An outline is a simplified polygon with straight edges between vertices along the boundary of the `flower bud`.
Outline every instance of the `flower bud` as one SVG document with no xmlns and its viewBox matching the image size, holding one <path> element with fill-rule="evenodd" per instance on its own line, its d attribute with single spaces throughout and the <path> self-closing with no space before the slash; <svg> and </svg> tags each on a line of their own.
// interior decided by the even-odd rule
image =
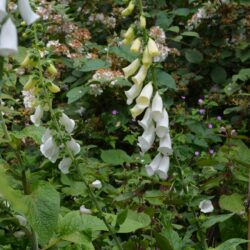
<svg viewBox="0 0 250 250">
<path fill-rule="evenodd" d="M 150 54 L 149 53 L 148 46 L 146 46 L 143 53 L 142 61 L 143 65 L 148 66 L 150 66 L 152 63 L 152 58 Z"/>
<path fill-rule="evenodd" d="M 140 27 L 143 29 L 147 28 L 146 27 L 146 18 L 145 17 L 141 15 L 140 18 Z"/>
<path fill-rule="evenodd" d="M 161 97 L 158 92 L 159 91 L 157 91 L 152 101 L 152 118 L 157 122 L 161 119 L 163 111 L 163 102 Z"/>
<path fill-rule="evenodd" d="M 83 214 L 92 214 L 91 210 L 86 208 L 83 204 L 80 208 L 80 213 Z"/>
<path fill-rule="evenodd" d="M 131 52 L 138 53 L 140 50 L 141 44 L 141 40 L 142 39 L 138 38 L 134 40 L 131 46 L 131 49 L 130 47 Z"/>
<path fill-rule="evenodd" d="M 146 106 L 148 107 L 150 103 L 151 98 L 153 93 L 153 89 L 152 82 L 149 82 L 148 84 L 143 87 L 145 88 L 143 88 L 141 93 L 136 100 L 136 103 L 140 105 Z"/>
<path fill-rule="evenodd" d="M 132 81 L 136 84 L 141 85 L 145 79 L 147 75 L 148 67 L 144 65 L 142 65 L 137 73 L 133 78 L 132 76 Z"/>
<path fill-rule="evenodd" d="M 100 180 L 94 180 L 96 181 L 92 182 L 91 186 L 94 188 L 99 189 L 103 188 L 102 187 L 102 184 Z"/>
<path fill-rule="evenodd" d="M 75 121 L 74 120 L 69 118 L 66 114 L 62 113 L 62 115 L 59 120 L 60 124 L 62 124 L 65 128 L 65 130 L 69 133 L 71 133 L 74 129 L 75 125 Z"/>
<path fill-rule="evenodd" d="M 152 57 L 159 56 L 160 53 L 158 48 L 154 40 L 150 38 L 149 38 L 147 46 L 148 46 L 149 53 Z"/>
<path fill-rule="evenodd" d="M 71 140 L 66 142 L 67 147 L 71 150 L 74 155 L 78 154 L 80 151 L 80 145 L 72 138 Z"/>
<path fill-rule="evenodd" d="M 140 61 L 138 58 L 134 60 L 131 64 L 126 67 L 122 69 L 124 73 L 125 77 L 126 78 L 127 78 L 136 73 L 136 72 L 140 66 Z"/>
<path fill-rule="evenodd" d="M 37 80 L 34 80 L 31 76 L 28 81 L 24 86 L 23 88 L 26 92 L 27 91 L 31 89 L 34 88 L 37 82 Z"/>
<path fill-rule="evenodd" d="M 60 88 L 58 86 L 51 82 L 48 87 L 48 89 L 49 89 L 51 93 L 56 93 L 60 92 Z"/>
<path fill-rule="evenodd" d="M 40 126 L 41 120 L 41 119 L 43 116 L 43 109 L 41 105 L 38 105 L 36 108 L 35 112 L 34 114 L 30 116 L 30 118 L 32 122 L 36 127 Z"/>
<path fill-rule="evenodd" d="M 123 16 L 130 16 L 128 15 L 132 14 L 133 11 L 135 7 L 133 0 L 131 2 L 130 0 L 129 6 L 128 4 L 127 8 L 124 9 L 121 14 Z"/>
<path fill-rule="evenodd" d="M 47 68 L 47 71 L 53 76 L 57 75 L 58 72 L 54 65 L 53 65 L 51 62 Z"/>
<path fill-rule="evenodd" d="M 128 41 L 132 41 L 133 40 L 135 35 L 134 34 L 134 29 L 131 25 L 126 32 L 125 31 L 124 38 L 128 40 Z"/>
<path fill-rule="evenodd" d="M 144 106 L 136 104 L 131 110 L 130 108 L 130 111 L 132 115 L 132 116 L 134 119 L 138 116 L 145 110 L 146 106 Z"/>
<path fill-rule="evenodd" d="M 30 56 L 31 55 L 27 55 L 24 59 L 21 64 L 21 67 L 25 68 L 28 67 L 33 67 L 37 64 L 36 63 Z"/>
<path fill-rule="evenodd" d="M 72 163 L 72 160 L 70 158 L 66 158 L 64 157 L 60 162 L 58 166 L 58 167 L 61 171 L 63 174 L 67 174 L 69 173 L 69 169 Z"/>
</svg>

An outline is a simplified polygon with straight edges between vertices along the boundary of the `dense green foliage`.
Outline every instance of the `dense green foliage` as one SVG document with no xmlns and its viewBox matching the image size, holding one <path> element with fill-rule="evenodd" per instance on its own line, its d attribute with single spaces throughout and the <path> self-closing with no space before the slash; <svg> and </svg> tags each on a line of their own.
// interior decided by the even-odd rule
<svg viewBox="0 0 250 250">
<path fill-rule="evenodd" d="M 195 0 L 183 1 L 143 0 L 143 10 L 147 20 L 147 29 L 157 25 L 166 33 L 166 39 L 163 43 L 169 48 L 168 56 L 161 61 L 153 64 L 153 69 L 146 79 L 155 81 L 169 115 L 170 129 L 173 148 L 167 180 L 147 176 L 145 167 L 155 155 L 156 145 L 142 156 L 137 145 L 137 139 L 142 130 L 131 116 L 124 92 L 132 84 L 122 75 L 122 69 L 138 56 L 129 50 L 129 46 L 121 44 L 123 34 L 139 17 L 138 6 L 133 14 L 127 17 L 121 16 L 121 11 L 129 4 L 122 0 L 84 1 L 45 1 L 32 1 L 42 19 L 31 26 L 26 26 L 9 1 L 10 9 L 19 33 L 19 53 L 12 57 L 5 57 L 1 77 L 1 109 L 7 128 L 1 118 L 0 143 L 0 249 L 37 249 L 35 237 L 39 241 L 39 249 L 117 249 L 115 238 L 127 250 L 186 250 L 213 249 L 220 250 L 247 249 L 247 201 L 250 155 L 249 143 L 250 37 L 250 4 L 246 1 L 203 1 Z M 48 127 L 58 132 L 56 139 L 63 145 L 71 138 L 65 131 L 61 132 L 56 121 L 62 110 L 77 123 L 73 137 L 81 146 L 81 150 L 74 160 L 67 175 L 58 170 L 58 162 L 52 163 L 42 155 L 39 148 L 42 136 Z M 52 106 L 45 110 L 42 126 L 31 125 L 30 117 L 35 111 L 31 108 L 23 105 L 23 88 L 31 76 L 51 87 L 52 81 L 61 91 L 39 92 L 41 101 L 53 100 Z M 214 210 L 210 213 L 202 213 L 198 205 L 204 200 L 211 200 Z M 34 59 L 27 68 L 20 66 L 28 53 Z M 102 183 L 101 189 L 93 189 L 90 184 L 97 179 Z M 82 205 L 91 210 L 91 214 L 79 213 Z M 58 73 L 49 72 L 48 66 L 53 63 Z M 113 229 L 109 232 L 105 220 Z M 5 128 L 9 131 L 7 139 Z"/>
</svg>

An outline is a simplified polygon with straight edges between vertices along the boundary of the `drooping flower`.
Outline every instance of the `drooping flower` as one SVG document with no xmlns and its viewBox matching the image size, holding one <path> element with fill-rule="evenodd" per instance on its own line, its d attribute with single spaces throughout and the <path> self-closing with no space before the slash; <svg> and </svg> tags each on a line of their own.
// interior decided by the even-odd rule
<svg viewBox="0 0 250 250">
<path fill-rule="evenodd" d="M 7 14 L 6 9 L 6 0 L 1 0 L 0 3 L 0 22 L 2 22 L 4 18 Z"/>
<path fill-rule="evenodd" d="M 165 136 L 166 136 L 169 131 L 169 120 L 167 111 L 164 108 L 163 112 L 162 117 L 158 120 L 156 128 L 156 132 L 157 136 L 161 138 Z"/>
<path fill-rule="evenodd" d="M 142 61 L 143 65 L 147 66 L 148 68 L 152 63 L 152 57 L 149 53 L 149 51 L 148 46 L 146 46 L 143 53 Z"/>
<path fill-rule="evenodd" d="M 130 48 L 131 52 L 138 53 L 140 51 L 141 45 L 141 39 L 140 38 L 136 38 L 133 42 Z"/>
<path fill-rule="evenodd" d="M 65 130 L 69 133 L 70 133 L 74 130 L 75 126 L 75 122 L 74 120 L 69 118 L 66 114 L 62 113 L 61 117 L 59 119 L 60 124 L 64 126 Z"/>
<path fill-rule="evenodd" d="M 151 38 L 149 38 L 147 46 L 148 48 L 149 55 L 152 57 L 159 56 L 159 50 L 157 46 L 155 41 Z"/>
<path fill-rule="evenodd" d="M 144 153 L 149 150 L 152 146 L 154 142 L 155 138 L 155 128 L 153 122 L 143 133 L 138 139 L 138 145 L 141 149 L 142 153 Z"/>
<path fill-rule="evenodd" d="M 148 108 L 145 113 L 142 120 L 137 122 L 139 123 L 138 124 L 145 130 L 151 125 L 152 121 L 151 113 L 151 109 L 149 108 Z"/>
<path fill-rule="evenodd" d="M 138 85 L 139 84 L 133 84 L 131 88 L 129 90 L 125 91 L 125 94 L 127 98 L 127 103 L 128 105 L 132 104 L 133 100 L 140 94 L 142 88 L 142 84 Z"/>
<path fill-rule="evenodd" d="M 18 44 L 17 31 L 15 26 L 11 19 L 12 18 L 8 18 L 6 22 L 3 24 L 0 35 L 0 55 L 3 56 L 7 56 L 12 55 L 18 52 Z"/>
<path fill-rule="evenodd" d="M 133 1 L 130 1 L 128 6 L 126 6 L 128 7 L 124 9 L 121 14 L 123 15 L 121 16 L 130 16 L 128 15 L 132 14 L 133 11 L 135 7 L 135 5 Z"/>
<path fill-rule="evenodd" d="M 172 153 L 172 148 L 171 139 L 169 133 L 167 135 L 161 138 L 160 137 L 160 142 L 159 146 L 158 151 L 165 155 L 171 155 Z"/>
<path fill-rule="evenodd" d="M 92 212 L 89 208 L 88 210 L 83 204 L 80 208 L 80 213 L 83 214 L 92 214 Z"/>
<path fill-rule="evenodd" d="M 158 92 L 159 91 L 157 91 L 152 101 L 152 113 L 151 111 L 152 117 L 156 122 L 160 120 L 162 116 L 163 108 L 163 102 L 161 97 Z"/>
<path fill-rule="evenodd" d="M 91 185 L 93 188 L 100 189 L 102 188 L 102 184 L 100 180 L 95 180 L 95 181 L 91 183 Z"/>
<path fill-rule="evenodd" d="M 141 85 L 145 79 L 147 75 L 148 69 L 148 67 L 144 65 L 142 65 L 136 75 L 132 77 L 132 81 L 136 84 Z"/>
<path fill-rule="evenodd" d="M 163 156 L 156 171 L 155 172 L 160 178 L 161 179 L 166 180 L 168 177 L 168 172 L 169 168 L 170 160 L 168 156 Z"/>
<path fill-rule="evenodd" d="M 66 142 L 67 147 L 69 148 L 74 155 L 78 154 L 80 151 L 80 145 L 72 138 L 71 140 Z"/>
<path fill-rule="evenodd" d="M 209 200 L 202 200 L 199 204 L 200 211 L 203 213 L 209 213 L 213 211 L 214 209 L 212 202 Z"/>
<path fill-rule="evenodd" d="M 130 111 L 132 115 L 132 116 L 134 119 L 138 116 L 143 113 L 143 112 L 147 106 L 143 105 L 136 104 L 133 108 L 130 109 Z"/>
<path fill-rule="evenodd" d="M 30 5 L 29 0 L 18 0 L 18 7 L 20 14 L 22 18 L 27 24 L 28 25 L 32 24 L 40 18 L 41 17 L 34 12 L 33 11 Z"/>
<path fill-rule="evenodd" d="M 125 77 L 126 78 L 127 78 L 136 73 L 140 66 L 140 61 L 138 58 L 136 59 L 130 64 L 126 67 L 122 69 L 124 73 Z"/>
<path fill-rule="evenodd" d="M 42 117 L 43 117 L 43 109 L 41 105 L 38 105 L 36 108 L 35 112 L 34 114 L 30 116 L 30 118 L 32 122 L 36 127 L 40 126 Z"/>
<path fill-rule="evenodd" d="M 58 167 L 61 171 L 62 173 L 67 174 L 69 173 L 69 169 L 72 163 L 72 160 L 70 158 L 66 157 L 64 157 L 60 162 L 58 166 Z"/>
<path fill-rule="evenodd" d="M 41 153 L 53 163 L 57 162 L 56 161 L 59 157 L 59 148 L 55 142 L 52 136 L 50 136 L 42 145 L 41 143 L 40 149 Z"/>
<path fill-rule="evenodd" d="M 153 89 L 152 82 L 150 82 L 146 85 L 145 85 L 141 92 L 139 96 L 137 97 L 136 102 L 139 105 L 143 105 L 144 107 L 144 105 L 148 107 L 150 103 L 151 98 L 153 93 Z"/>
<path fill-rule="evenodd" d="M 150 164 L 145 166 L 147 174 L 149 177 L 153 176 L 156 170 L 157 170 L 162 159 L 162 155 L 159 153 L 158 153 L 151 162 Z"/>
</svg>

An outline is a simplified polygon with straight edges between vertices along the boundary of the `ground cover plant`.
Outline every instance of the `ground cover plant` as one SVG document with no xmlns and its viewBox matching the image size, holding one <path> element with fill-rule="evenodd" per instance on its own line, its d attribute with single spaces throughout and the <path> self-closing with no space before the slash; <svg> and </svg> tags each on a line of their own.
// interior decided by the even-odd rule
<svg viewBox="0 0 250 250">
<path fill-rule="evenodd" d="M 157 0 L 110 0 L 96 1 L 68 0 L 56 1 L 0 0 L 0 203 L 0 249 L 69 250 L 79 249 L 170 250 L 237 250 L 250 249 L 249 238 L 249 174 L 250 152 L 249 146 L 250 8 L 249 1 L 216 0 L 212 1 L 186 0 L 169 1 Z"/>
</svg>

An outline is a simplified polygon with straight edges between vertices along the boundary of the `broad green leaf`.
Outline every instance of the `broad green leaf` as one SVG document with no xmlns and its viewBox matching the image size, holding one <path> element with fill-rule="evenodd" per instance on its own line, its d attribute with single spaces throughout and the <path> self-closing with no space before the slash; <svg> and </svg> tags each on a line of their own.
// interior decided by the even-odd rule
<svg viewBox="0 0 250 250">
<path fill-rule="evenodd" d="M 114 165 L 121 165 L 126 162 L 131 162 L 131 158 L 125 151 L 117 149 L 113 149 L 115 150 L 102 150 L 101 157 L 102 160 L 106 163 L 108 163 Z"/>
<path fill-rule="evenodd" d="M 220 197 L 219 204 L 222 209 L 230 211 L 230 212 L 239 213 L 245 210 L 243 199 L 243 196 L 239 194 L 235 193 L 231 195 L 223 195 Z"/>
<path fill-rule="evenodd" d="M 170 242 L 168 238 L 161 234 L 157 233 L 155 233 L 155 235 L 156 243 L 160 250 L 174 250 L 174 248 L 172 247 Z"/>
<path fill-rule="evenodd" d="M 172 26 L 168 28 L 168 32 L 169 31 L 176 33 L 179 33 L 180 29 L 179 26 Z"/>
<path fill-rule="evenodd" d="M 100 59 L 88 59 L 83 61 L 83 65 L 80 67 L 80 71 L 85 72 L 94 71 L 98 69 L 107 68 L 111 67 L 110 66 L 110 64 L 105 61 L 104 61 Z"/>
<path fill-rule="evenodd" d="M 151 191 L 146 191 L 144 197 L 144 199 L 150 203 L 150 204 L 155 205 L 163 205 L 163 201 L 162 201 L 164 194 L 159 190 L 149 190 Z"/>
<path fill-rule="evenodd" d="M 209 216 L 206 221 L 202 224 L 203 227 L 207 229 L 216 224 L 224 221 L 230 218 L 235 214 L 233 213 L 229 214 L 219 215 L 212 216 Z"/>
<path fill-rule="evenodd" d="M 187 36 L 199 38 L 200 37 L 198 33 L 196 32 L 191 31 L 187 31 L 180 34 L 183 36 Z"/>
<path fill-rule="evenodd" d="M 170 89 L 176 90 L 176 85 L 175 81 L 171 75 L 161 70 L 160 70 L 156 72 L 157 76 L 157 84 L 159 87 L 163 87 L 166 88 L 166 87 Z"/>
<path fill-rule="evenodd" d="M 190 13 L 190 9 L 188 8 L 179 8 L 175 10 L 174 9 L 173 14 L 174 14 L 178 16 L 188 16 Z"/>
<path fill-rule="evenodd" d="M 40 126 L 38 127 L 32 125 L 32 126 L 25 127 L 23 130 L 19 131 L 13 131 L 12 133 L 16 138 L 21 139 L 29 137 L 33 139 L 36 143 L 40 144 L 41 142 L 42 135 L 43 135 L 46 129 L 45 128 Z"/>
<path fill-rule="evenodd" d="M 157 12 L 156 21 L 156 25 L 159 26 L 164 29 L 167 30 L 173 22 L 174 18 L 174 16 L 165 11 L 159 11 Z"/>
<path fill-rule="evenodd" d="M 28 221 L 32 227 L 38 235 L 39 241 L 42 245 L 43 244 L 47 243 L 52 236 L 54 231 L 56 228 L 57 224 L 60 205 L 60 198 L 58 193 L 52 185 L 48 183 L 44 182 L 40 182 L 36 190 L 33 191 L 33 193 L 25 197 L 26 205 L 27 203 L 28 209 L 26 215 Z"/>
<path fill-rule="evenodd" d="M 124 45 L 120 46 L 115 46 L 109 47 L 109 53 L 113 53 L 114 54 L 120 58 L 122 58 L 130 62 L 131 62 L 135 59 L 137 55 L 136 54 L 131 52 L 130 50 L 130 46 Z"/>
<path fill-rule="evenodd" d="M 185 52 L 185 58 L 191 63 L 198 64 L 202 62 L 203 60 L 203 56 L 201 52 L 200 52 L 196 49 L 187 49 Z"/>
<path fill-rule="evenodd" d="M 72 89 L 66 94 L 68 98 L 68 104 L 70 104 L 80 99 L 81 98 L 89 91 L 89 87 L 85 86 L 79 86 L 81 87 L 77 87 Z"/>
<path fill-rule="evenodd" d="M 128 215 L 128 209 L 123 209 L 125 210 L 120 211 L 117 215 L 115 226 L 116 229 L 119 229 L 121 224 L 123 224 L 125 221 Z"/>
<path fill-rule="evenodd" d="M 246 69 L 241 69 L 238 74 L 234 75 L 233 76 L 232 78 L 233 82 L 237 82 L 238 80 L 245 81 L 249 79 L 250 77 L 250 68 L 244 68 Z"/>
<path fill-rule="evenodd" d="M 228 240 L 215 248 L 213 249 L 216 250 L 236 250 L 236 247 L 241 244 L 247 243 L 248 241 L 248 240 L 237 238 L 233 239 Z"/>
<path fill-rule="evenodd" d="M 217 66 L 213 68 L 210 75 L 213 81 L 218 84 L 222 84 L 225 83 L 227 76 L 227 74 L 224 68 L 220 66 Z"/>
</svg>

